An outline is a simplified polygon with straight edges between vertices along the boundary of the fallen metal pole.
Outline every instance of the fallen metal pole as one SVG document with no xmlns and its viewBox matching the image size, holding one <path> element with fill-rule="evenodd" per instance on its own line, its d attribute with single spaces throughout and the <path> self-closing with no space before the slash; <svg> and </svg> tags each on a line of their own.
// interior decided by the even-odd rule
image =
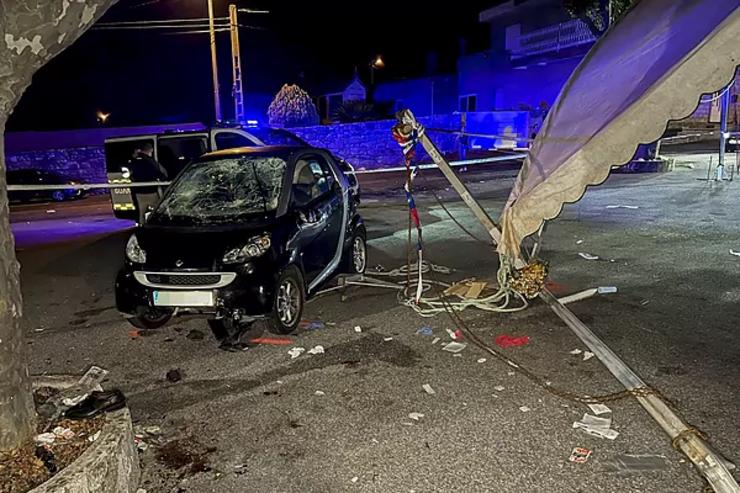
<svg viewBox="0 0 740 493">
<path fill-rule="evenodd" d="M 669 436 L 673 444 L 688 457 L 717 493 L 740 493 L 740 487 L 729 471 L 723 458 L 716 453 L 702 438 L 665 404 L 661 398 L 654 394 L 635 395 L 636 399 L 657 422 Z M 539 296 L 594 354 L 628 391 L 647 387 L 644 381 L 581 321 L 546 288 Z M 434 144 L 424 133 L 423 128 L 415 119 L 411 111 L 405 110 L 400 115 L 400 121 L 418 131 L 420 141 L 429 155 L 448 178 L 455 189 L 487 230 L 495 243 L 500 243 L 501 233 L 498 227 L 469 192 L 440 153 Z M 519 257 L 514 264 L 518 269 L 525 266 L 524 261 Z"/>
</svg>

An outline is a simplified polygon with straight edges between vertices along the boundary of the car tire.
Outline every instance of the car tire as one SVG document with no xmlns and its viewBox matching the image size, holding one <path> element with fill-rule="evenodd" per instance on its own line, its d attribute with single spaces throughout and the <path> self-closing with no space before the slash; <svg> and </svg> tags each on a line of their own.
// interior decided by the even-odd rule
<svg viewBox="0 0 740 493">
<path fill-rule="evenodd" d="M 367 252 L 366 235 L 364 229 L 358 229 L 353 234 L 343 260 L 342 272 L 352 274 L 364 274 L 367 266 Z"/>
<path fill-rule="evenodd" d="M 278 334 L 288 334 L 294 331 L 298 326 L 300 322 L 305 302 L 305 282 L 301 272 L 296 266 L 292 265 L 285 268 L 281 273 L 276 284 L 274 299 L 271 311 L 267 319 L 267 329 L 271 332 Z"/>
<path fill-rule="evenodd" d="M 164 308 L 142 307 L 138 307 L 134 316 L 127 319 L 130 324 L 139 329 L 151 330 L 159 328 L 165 325 L 172 317 L 174 311 Z"/>
</svg>

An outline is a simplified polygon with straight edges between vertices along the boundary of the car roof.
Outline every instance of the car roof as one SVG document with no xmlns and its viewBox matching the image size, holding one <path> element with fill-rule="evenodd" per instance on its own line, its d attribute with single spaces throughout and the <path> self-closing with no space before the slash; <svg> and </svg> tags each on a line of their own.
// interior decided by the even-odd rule
<svg viewBox="0 0 740 493">
<path fill-rule="evenodd" d="M 246 156 L 254 156 L 275 155 L 283 157 L 298 151 L 311 150 L 319 150 L 315 148 L 304 146 L 275 145 L 273 146 L 245 147 L 232 148 L 213 151 L 202 156 L 201 159 L 209 159 L 223 157 Z"/>
</svg>

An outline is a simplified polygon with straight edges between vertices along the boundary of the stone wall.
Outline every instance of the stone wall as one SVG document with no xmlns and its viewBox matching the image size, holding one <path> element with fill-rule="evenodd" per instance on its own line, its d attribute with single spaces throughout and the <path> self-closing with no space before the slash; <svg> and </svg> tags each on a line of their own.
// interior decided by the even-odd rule
<svg viewBox="0 0 740 493">
<path fill-rule="evenodd" d="M 67 178 L 81 180 L 87 183 L 103 183 L 107 182 L 104 152 L 103 147 L 83 147 L 79 148 L 52 149 L 6 153 L 6 166 L 9 171 L 25 169 L 37 169 L 53 171 Z"/>
</svg>

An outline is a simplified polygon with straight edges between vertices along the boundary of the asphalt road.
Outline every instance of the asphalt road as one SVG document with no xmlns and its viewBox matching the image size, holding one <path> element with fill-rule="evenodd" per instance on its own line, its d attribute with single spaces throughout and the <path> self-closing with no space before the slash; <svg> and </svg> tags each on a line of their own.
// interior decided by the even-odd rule
<svg viewBox="0 0 740 493">
<path fill-rule="evenodd" d="M 324 346 L 326 353 L 289 358 L 288 347 L 260 346 L 238 354 L 218 351 L 203 319 L 178 319 L 149 337 L 129 337 L 130 328 L 113 309 L 112 284 L 131 225 L 110 219 L 102 201 L 81 214 L 55 204 L 56 212 L 15 211 L 13 217 L 22 268 L 24 319 L 33 373 L 81 373 L 92 363 L 111 370 L 106 387 L 119 386 L 127 395 L 137 427 L 161 426 L 161 437 L 145 436 L 151 447 L 142 453 L 143 487 L 150 492 L 337 491 L 422 492 L 426 491 L 557 492 L 699 492 L 703 484 L 697 472 L 673 450 L 661 430 L 633 399 L 609 403 L 618 435 L 614 442 L 593 437 L 571 427 L 589 409 L 546 391 L 470 344 L 457 357 L 440 349 L 449 329 L 457 328 L 445 315 L 425 320 L 398 304 L 394 293 L 370 288 L 354 288 L 346 302 L 333 293 L 310 302 L 305 318 L 333 324 L 319 330 L 301 330 L 293 336 L 293 347 Z M 695 170 L 680 166 L 668 174 L 615 176 L 571 206 L 547 229 L 542 256 L 551 262 L 552 277 L 563 294 L 595 286 L 618 286 L 618 292 L 575 303 L 570 307 L 642 377 L 670 398 L 683 417 L 707 433 L 717 450 L 740 462 L 740 430 L 736 424 L 740 407 L 740 349 L 737 319 L 740 296 L 740 259 L 728 251 L 740 249 L 739 226 L 735 218 L 737 183 L 702 182 L 707 156 L 679 156 L 679 164 L 694 162 Z M 466 310 L 462 317 L 487 342 L 501 334 L 530 336 L 529 345 L 504 351 L 557 387 L 592 395 L 621 390 L 619 385 L 595 357 L 587 361 L 569 351 L 583 347 L 567 327 L 540 302 L 525 311 L 507 315 Z M 427 259 L 456 269 L 442 280 L 495 277 L 497 258 L 490 247 L 463 234 L 426 191 L 416 199 L 422 213 Z M 370 264 L 392 268 L 404 263 L 407 217 L 398 175 L 376 184 L 362 183 L 367 195 L 362 212 L 369 226 Z M 515 172 L 487 170 L 463 175 L 494 216 L 500 211 Z M 605 464 L 619 453 L 663 455 L 666 459 L 666 470 L 621 475 L 605 471 Z M 486 235 L 459 200 L 447 207 L 477 237 Z M 585 465 L 567 461 L 574 446 L 594 450 Z M 432 176 L 426 185 L 447 200 L 454 194 Z M 166 372 L 178 368 L 184 377 L 175 384 L 166 380 Z M 421 326 L 430 326 L 441 341 L 415 333 Z M 596 254 L 603 260 L 585 261 L 577 252 Z M 105 232 L 90 227 L 105 218 Z M 436 393 L 427 395 L 421 385 L 429 383 Z M 193 329 L 206 336 L 194 341 Z M 639 209 L 607 207 L 628 204 Z M 409 413 L 423 413 L 417 422 Z"/>
</svg>

